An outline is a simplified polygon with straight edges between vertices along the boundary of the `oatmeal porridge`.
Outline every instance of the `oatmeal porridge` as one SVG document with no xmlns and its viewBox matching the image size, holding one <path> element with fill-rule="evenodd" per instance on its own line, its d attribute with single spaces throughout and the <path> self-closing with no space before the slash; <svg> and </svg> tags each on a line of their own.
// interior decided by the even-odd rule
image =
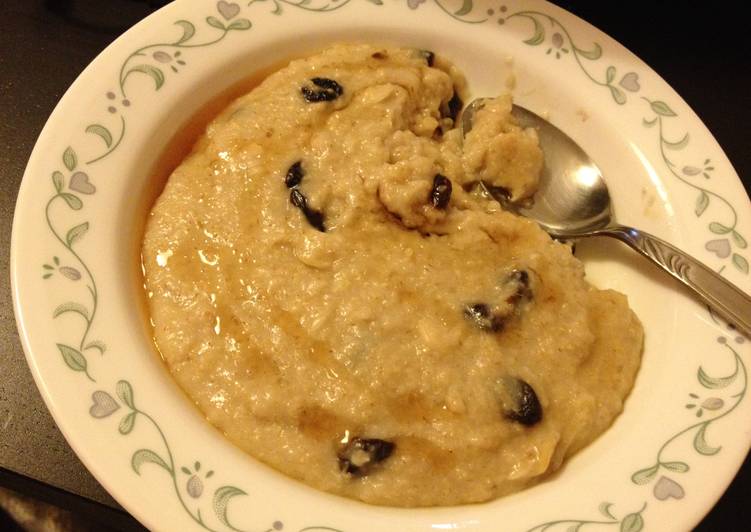
<svg viewBox="0 0 751 532">
<path fill-rule="evenodd" d="M 141 253 L 155 340 L 171 374 L 210 422 L 239 447 L 278 470 L 319 489 L 376 504 L 399 506 L 449 505 L 485 501 L 530 486 L 560 468 L 565 459 L 600 435 L 621 411 L 640 364 L 643 329 L 621 293 L 591 287 L 569 246 L 553 240 L 534 223 L 509 213 L 472 189 L 479 179 L 506 191 L 512 202 L 533 196 L 543 161 L 535 132 L 518 127 L 511 115 L 511 97 L 501 96 L 481 110 L 465 139 L 455 123 L 468 90 L 459 70 L 429 51 L 361 45 L 336 45 L 306 59 L 296 60 L 229 105 L 206 129 L 191 153 L 173 173 L 149 216 Z"/>
</svg>

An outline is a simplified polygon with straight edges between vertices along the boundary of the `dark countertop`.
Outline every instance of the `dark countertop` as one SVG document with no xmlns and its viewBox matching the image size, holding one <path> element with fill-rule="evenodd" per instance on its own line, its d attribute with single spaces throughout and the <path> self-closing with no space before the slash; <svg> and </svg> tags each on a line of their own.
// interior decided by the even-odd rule
<svg viewBox="0 0 751 532">
<path fill-rule="evenodd" d="M 137 530 L 141 527 L 101 488 L 72 452 L 52 420 L 34 384 L 22 352 L 13 317 L 8 271 L 10 231 L 15 199 L 28 156 L 51 110 L 79 73 L 111 41 L 166 0 L 13 0 L 0 3 L 0 184 L 4 192 L 0 197 L 0 379 L 0 484 L 88 515 L 107 529 Z M 635 53 L 666 79 L 699 115 L 717 139 L 744 180 L 747 192 L 751 187 L 751 155 L 747 130 L 751 122 L 750 55 L 745 17 L 731 9 L 695 3 L 691 6 L 670 2 L 590 3 L 561 1 L 557 3 L 605 31 Z M 705 531 L 734 529 L 736 515 L 744 515 L 751 497 L 751 462 L 748 458 L 729 490 L 696 530 Z"/>
</svg>

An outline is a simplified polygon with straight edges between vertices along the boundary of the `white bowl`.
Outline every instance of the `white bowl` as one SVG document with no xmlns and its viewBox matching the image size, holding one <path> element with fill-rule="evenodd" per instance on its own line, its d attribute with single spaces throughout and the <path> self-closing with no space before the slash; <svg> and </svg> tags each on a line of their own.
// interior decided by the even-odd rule
<svg viewBox="0 0 751 532">
<path fill-rule="evenodd" d="M 110 45 L 75 82 L 51 116 L 33 152 L 18 197 L 12 237 L 12 278 L 15 309 L 24 349 L 42 395 L 68 441 L 94 475 L 118 501 L 149 528 L 161 530 L 423 531 L 437 529 L 494 530 L 561 530 L 581 524 L 626 530 L 685 530 L 696 524 L 722 494 L 749 449 L 751 405 L 746 396 L 748 343 L 687 296 L 682 289 L 615 242 L 582 242 L 579 253 L 594 284 L 625 292 L 647 331 L 642 368 L 624 412 L 603 436 L 571 460 L 557 476 L 533 488 L 489 503 L 458 507 L 409 510 L 370 506 L 320 492 L 287 478 L 239 451 L 206 423 L 173 382 L 152 349 L 139 292 L 138 248 L 153 166 L 171 138 L 202 105 L 255 72 L 334 41 L 377 41 L 430 49 L 450 58 L 466 73 L 474 95 L 497 95 L 513 77 L 516 101 L 551 118 L 597 160 L 609 183 L 619 221 L 656 233 L 698 257 L 743 288 L 749 290 L 747 236 L 751 234 L 751 208 L 740 181 L 719 146 L 685 102 L 648 67 L 613 40 L 575 17 L 545 2 L 509 2 L 508 7 L 481 0 L 406 0 L 254 0 L 248 3 L 178 0 L 151 16 Z"/>
</svg>

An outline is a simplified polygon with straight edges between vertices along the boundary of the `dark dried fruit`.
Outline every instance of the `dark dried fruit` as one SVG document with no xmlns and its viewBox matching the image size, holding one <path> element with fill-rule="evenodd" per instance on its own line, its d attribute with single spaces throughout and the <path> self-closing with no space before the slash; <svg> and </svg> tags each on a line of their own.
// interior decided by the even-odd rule
<svg viewBox="0 0 751 532">
<path fill-rule="evenodd" d="M 514 378 L 507 378 L 503 380 L 509 396 L 509 401 L 504 403 L 504 415 L 509 419 L 525 426 L 531 426 L 536 424 L 542 420 L 542 408 L 536 393 L 532 387 L 526 382 L 520 379 Z"/>
<path fill-rule="evenodd" d="M 509 276 L 506 281 L 507 284 L 511 285 L 512 291 L 511 295 L 507 298 L 507 302 L 511 304 L 516 305 L 524 301 L 530 301 L 533 297 L 533 293 L 530 287 L 530 281 L 528 272 L 524 270 L 514 270 Z"/>
<path fill-rule="evenodd" d="M 492 185 L 488 183 L 483 182 L 483 183 L 490 193 L 493 198 L 500 201 L 501 205 L 505 207 L 511 203 L 511 193 L 509 189 L 505 187 Z"/>
<path fill-rule="evenodd" d="M 310 225 L 319 231 L 325 232 L 326 228 L 324 224 L 324 216 L 322 212 L 308 207 L 306 198 L 298 189 L 294 188 L 290 194 L 290 200 L 293 205 L 301 210 Z"/>
<path fill-rule="evenodd" d="M 499 332 L 503 330 L 505 321 L 502 316 L 494 315 L 488 305 L 483 303 L 475 303 L 464 308 L 464 316 L 475 325 L 482 330 L 493 332 Z"/>
<path fill-rule="evenodd" d="M 385 53 L 381 52 L 376 52 L 371 55 L 372 58 L 382 60 L 387 58 L 387 56 Z"/>
<path fill-rule="evenodd" d="M 315 89 L 305 86 L 301 87 L 301 92 L 305 100 L 310 103 L 315 103 L 319 102 L 332 101 L 336 99 L 343 94 L 343 88 L 336 81 L 326 78 L 315 77 L 310 80 L 316 87 Z"/>
<path fill-rule="evenodd" d="M 426 50 L 421 50 L 420 52 L 426 61 L 426 62 L 429 67 L 433 67 L 434 65 L 435 55 L 432 51 Z"/>
<path fill-rule="evenodd" d="M 450 118 L 455 121 L 461 111 L 463 107 L 463 102 L 456 91 L 455 89 L 451 98 L 447 104 L 447 113 L 443 116 Z"/>
<path fill-rule="evenodd" d="M 441 174 L 436 174 L 434 178 L 432 187 L 429 199 L 433 206 L 438 209 L 445 209 L 449 203 L 452 191 L 452 184 L 450 180 Z"/>
<path fill-rule="evenodd" d="M 297 161 L 289 168 L 286 174 L 285 179 L 285 183 L 288 188 L 292 188 L 300 184 L 305 173 L 301 165 L 301 161 Z"/>
<path fill-rule="evenodd" d="M 369 474 L 374 466 L 390 457 L 396 446 L 393 442 L 379 439 L 367 439 L 354 437 L 345 445 L 340 450 L 337 454 L 339 468 L 342 472 L 357 476 L 363 476 Z"/>
</svg>

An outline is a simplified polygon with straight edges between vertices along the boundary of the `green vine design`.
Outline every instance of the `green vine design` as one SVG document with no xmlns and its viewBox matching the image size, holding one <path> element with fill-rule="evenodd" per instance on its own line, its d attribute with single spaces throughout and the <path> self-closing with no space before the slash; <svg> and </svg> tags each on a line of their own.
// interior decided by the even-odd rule
<svg viewBox="0 0 751 532">
<path fill-rule="evenodd" d="M 49 279 L 56 268 L 63 277 L 75 282 L 83 280 L 90 297 L 90 304 L 86 305 L 71 300 L 58 306 L 53 312 L 53 320 L 68 314 L 76 315 L 84 321 L 84 328 L 77 346 L 73 346 L 61 343 L 56 344 L 65 364 L 74 371 L 83 373 L 90 381 L 95 382 L 89 371 L 89 365 L 85 352 L 94 349 L 103 354 L 106 349 L 105 343 L 97 340 L 87 341 L 98 309 L 98 292 L 96 282 L 89 268 L 74 247 L 89 230 L 89 222 L 80 223 L 68 228 L 64 235 L 57 230 L 52 220 L 51 211 L 54 204 L 61 203 L 74 212 L 83 210 L 84 204 L 79 194 L 92 194 L 95 189 L 84 172 L 78 171 L 78 159 L 74 150 L 69 146 L 64 152 L 62 158 L 63 165 L 71 174 L 66 183 L 65 175 L 60 171 L 53 172 L 52 179 L 54 193 L 47 202 L 45 208 L 45 219 L 50 232 L 76 262 L 76 266 L 61 266 L 59 257 L 53 257 L 53 265 L 43 264 L 43 278 Z"/>
<path fill-rule="evenodd" d="M 342 0 L 340 3 L 335 0 L 327 0 L 321 5 L 311 5 L 313 0 L 250 0 L 247 5 L 248 7 L 255 3 L 264 2 L 270 2 L 275 6 L 271 12 L 273 15 L 282 15 L 284 11 L 283 8 L 284 5 L 312 12 L 318 12 L 318 13 L 335 11 L 347 5 L 352 0 Z M 376 5 L 382 5 L 382 0 L 366 0 Z"/>
<path fill-rule="evenodd" d="M 220 32 L 215 38 L 206 41 L 195 42 L 196 26 L 188 20 L 179 20 L 173 23 L 181 29 L 181 35 L 175 40 L 146 45 L 132 52 L 122 63 L 118 78 L 118 90 L 124 107 L 130 107 L 131 103 L 128 97 L 127 83 L 131 76 L 138 74 L 150 77 L 154 83 L 155 91 L 161 90 L 166 81 L 165 69 L 167 65 L 176 75 L 179 71 L 179 67 L 187 65 L 183 55 L 184 50 L 209 47 L 222 41 L 232 32 L 249 30 L 252 26 L 251 21 L 245 18 L 236 18 L 236 14 L 230 16 L 220 9 L 219 16 L 207 16 L 205 21 L 208 26 Z M 116 140 L 109 128 L 99 123 L 90 124 L 84 131 L 99 136 L 105 144 L 107 150 L 89 160 L 85 164 L 93 164 L 106 158 L 119 147 L 126 134 L 126 118 L 120 115 L 119 131 Z M 110 105 L 109 112 L 116 113 L 116 107 Z M 109 93 L 108 98 L 114 101 L 115 93 Z M 173 50 L 171 55 L 164 50 Z M 150 60 L 147 52 L 152 51 Z"/>
<path fill-rule="evenodd" d="M 706 181 L 711 178 L 710 174 L 714 169 L 707 158 L 704 162 L 703 169 L 691 166 L 685 166 L 680 172 L 677 165 L 669 157 L 668 150 L 680 150 L 686 147 L 689 141 L 689 133 L 684 134 L 679 140 L 674 141 L 668 140 L 665 134 L 665 120 L 678 116 L 665 102 L 641 97 L 649 106 L 655 117 L 650 119 L 644 118 L 643 125 L 649 128 L 657 126 L 661 156 L 667 168 L 676 179 L 699 192 L 695 205 L 694 213 L 698 219 L 703 215 L 710 205 L 712 199 L 719 201 L 727 210 L 730 214 L 730 219 L 724 223 L 714 220 L 709 222 L 707 226 L 710 232 L 719 235 L 730 235 L 733 240 L 727 241 L 728 245 L 731 241 L 737 249 L 746 249 L 748 245 L 746 240 L 736 229 L 738 222 L 737 212 L 733 205 L 724 197 L 695 182 L 691 181 L 689 177 L 702 174 Z M 727 251 L 721 248 L 713 250 L 722 258 L 730 257 L 733 265 L 741 272 L 745 274 L 749 274 L 749 264 L 746 258 L 737 252 L 730 253 L 731 248 L 727 246 Z M 712 250 L 712 243 L 708 243 L 708 249 Z"/>
<path fill-rule="evenodd" d="M 348 4 L 353 0 L 324 0 L 319 4 L 312 0 L 249 0 L 247 7 L 257 3 L 270 2 L 274 5 L 271 13 L 275 15 L 282 15 L 284 12 L 284 6 L 287 6 L 307 11 L 320 13 L 336 11 Z M 487 21 L 488 17 L 476 19 L 472 18 L 465 18 L 474 10 L 474 0 L 463 0 L 461 6 L 455 11 L 450 10 L 442 0 L 432 0 L 434 4 L 440 8 L 444 13 L 458 21 L 471 24 L 479 24 Z M 413 9 L 426 0 L 408 0 L 408 6 Z M 377 6 L 383 6 L 383 0 L 364 0 L 367 2 Z"/>
<path fill-rule="evenodd" d="M 121 116 L 120 132 L 117 139 L 113 145 L 113 140 L 111 132 L 104 126 L 100 124 L 92 124 L 88 126 L 85 131 L 88 133 L 98 135 L 105 142 L 107 149 L 104 153 L 85 162 L 88 166 L 105 158 L 117 149 L 125 136 L 126 130 L 126 122 L 124 116 Z"/>
<path fill-rule="evenodd" d="M 149 50 L 170 48 L 181 49 L 204 48 L 219 43 L 232 31 L 243 31 L 252 28 L 250 20 L 243 18 L 236 19 L 227 25 L 215 16 L 208 16 L 205 20 L 208 26 L 215 28 L 221 32 L 217 37 L 212 40 L 197 43 L 192 41 L 196 34 L 196 27 L 192 22 L 185 20 L 179 20 L 173 23 L 181 28 L 182 34 L 177 40 L 151 44 L 142 47 L 131 53 L 122 64 L 119 77 L 119 89 L 123 98 L 127 98 L 126 87 L 126 82 L 131 75 L 138 73 L 151 77 L 155 85 L 155 90 L 159 90 L 165 82 L 165 76 L 162 68 L 150 63 L 142 62 L 132 66 L 132 59 L 146 56 L 145 52 Z M 159 62 L 160 55 L 156 55 L 155 59 Z"/>
<path fill-rule="evenodd" d="M 173 491 L 180 505 L 196 524 L 210 532 L 220 532 L 221 528 L 216 528 L 207 522 L 201 511 L 200 500 L 204 492 L 204 481 L 214 477 L 214 470 L 209 470 L 200 477 L 201 463 L 197 461 L 193 463 L 192 468 L 187 466 L 178 467 L 168 440 L 158 422 L 149 414 L 136 406 L 133 387 L 127 380 L 118 380 L 115 389 L 115 394 L 119 401 L 106 391 L 97 389 L 92 395 L 93 403 L 89 411 L 91 416 L 98 419 L 108 418 L 121 408 L 126 408 L 126 413 L 122 416 L 118 425 L 118 431 L 123 437 L 128 435 L 135 429 L 138 418 L 143 418 L 158 435 L 161 443 L 161 452 L 148 448 L 141 448 L 132 453 L 131 460 L 131 468 L 138 476 L 142 475 L 144 465 L 149 464 L 165 471 L 172 480 Z M 227 528 L 236 532 L 243 532 L 233 524 L 228 515 L 229 504 L 235 497 L 247 495 L 245 491 L 233 485 L 221 485 L 214 490 L 211 502 L 211 508 L 217 521 Z M 341 530 L 324 526 L 307 526 L 298 532 L 342 532 Z M 272 532 L 283 528 L 282 521 L 276 521 L 264 532 Z M 188 477 L 184 488 L 180 488 L 178 471 Z M 195 505 L 191 504 L 188 497 L 196 501 Z"/>
<path fill-rule="evenodd" d="M 119 399 L 120 403 L 106 391 L 98 390 L 92 396 L 94 403 L 89 412 L 94 418 L 104 418 L 110 416 L 123 405 L 128 411 L 121 419 L 117 430 L 125 437 L 133 431 L 139 417 L 149 423 L 159 436 L 163 449 L 161 454 L 153 449 L 141 448 L 132 453 L 131 466 L 134 472 L 140 476 L 144 465 L 150 464 L 163 470 L 171 477 L 174 493 L 185 512 L 199 525 L 204 529 L 213 532 L 219 532 L 206 522 L 199 507 L 192 508 L 186 500 L 186 496 L 199 499 L 203 492 L 203 482 L 197 474 L 192 475 L 187 482 L 184 491 L 178 484 L 178 471 L 170 445 L 158 422 L 146 412 L 136 407 L 132 385 L 127 380 L 119 380 L 116 385 L 116 395 Z M 230 521 L 227 514 L 230 501 L 237 496 L 248 494 L 241 489 L 228 484 L 215 489 L 212 500 L 212 509 L 217 520 L 232 530 L 239 531 Z M 200 462 L 194 464 L 195 473 L 200 472 Z M 192 474 L 191 470 L 184 466 L 180 469 L 187 474 Z M 210 471 L 204 475 L 206 479 L 211 478 L 215 472 Z"/>
<path fill-rule="evenodd" d="M 455 11 L 449 10 L 441 0 L 434 0 L 434 3 L 446 14 L 454 19 L 464 23 L 475 24 L 480 24 L 487 21 L 489 17 L 485 17 L 477 19 L 469 19 L 465 17 L 473 12 L 474 5 L 473 0 L 463 0 L 461 6 Z"/>
<path fill-rule="evenodd" d="M 730 396 L 735 402 L 726 410 L 711 418 L 694 423 L 676 433 L 663 443 L 657 452 L 654 463 L 633 473 L 630 480 L 635 484 L 642 485 L 651 482 L 662 469 L 675 473 L 687 473 L 691 467 L 684 461 L 667 460 L 663 458 L 665 452 L 671 444 L 686 434 L 694 433 L 693 447 L 696 452 L 705 456 L 713 456 L 721 451 L 722 446 L 713 446 L 708 443 L 706 437 L 708 429 L 719 420 L 726 417 L 738 407 L 746 395 L 748 383 L 748 376 L 747 369 L 742 359 L 736 350 L 725 342 L 723 344 L 733 356 L 734 368 L 730 374 L 720 377 L 712 377 L 700 366 L 697 371 L 697 381 L 707 390 L 721 390 L 728 387 L 741 377 L 741 390 Z M 709 410 L 717 410 L 725 403 L 713 397 L 713 402 Z M 698 399 L 697 394 L 690 394 L 691 398 Z M 691 404 L 686 407 L 693 409 L 695 405 Z M 701 409 L 697 413 L 697 417 L 701 417 Z"/>
<path fill-rule="evenodd" d="M 614 526 L 619 525 L 620 532 L 640 532 L 644 527 L 644 520 L 642 515 L 647 506 L 646 501 L 643 505 L 640 510 L 628 514 L 621 518 L 616 517 L 612 511 L 613 503 L 603 502 L 599 505 L 598 510 L 604 519 L 593 519 L 589 520 L 573 519 L 565 519 L 546 522 L 530 528 L 525 532 L 542 532 L 551 531 L 565 527 L 565 532 L 578 532 L 591 525 L 595 525 Z"/>
<path fill-rule="evenodd" d="M 551 30 L 558 30 L 553 33 L 551 39 L 551 47 L 547 49 L 547 54 L 555 53 L 558 58 L 563 54 L 571 53 L 581 71 L 594 83 L 599 86 L 608 88 L 615 102 L 623 106 L 627 101 L 627 96 L 623 89 L 631 90 L 635 87 L 626 82 L 633 73 L 626 74 L 621 80 L 621 88 L 615 84 L 617 73 L 616 67 L 611 65 L 606 68 L 603 79 L 599 79 L 591 73 L 584 61 L 598 61 L 602 56 L 603 50 L 599 43 L 593 43 L 591 49 L 585 49 L 577 45 L 566 27 L 555 18 L 547 14 L 535 11 L 520 11 L 509 15 L 505 19 L 506 21 L 518 18 L 528 19 L 533 25 L 533 35 L 522 42 L 532 46 L 538 46 L 546 42 L 546 31 L 545 22 L 549 25 Z"/>
</svg>

